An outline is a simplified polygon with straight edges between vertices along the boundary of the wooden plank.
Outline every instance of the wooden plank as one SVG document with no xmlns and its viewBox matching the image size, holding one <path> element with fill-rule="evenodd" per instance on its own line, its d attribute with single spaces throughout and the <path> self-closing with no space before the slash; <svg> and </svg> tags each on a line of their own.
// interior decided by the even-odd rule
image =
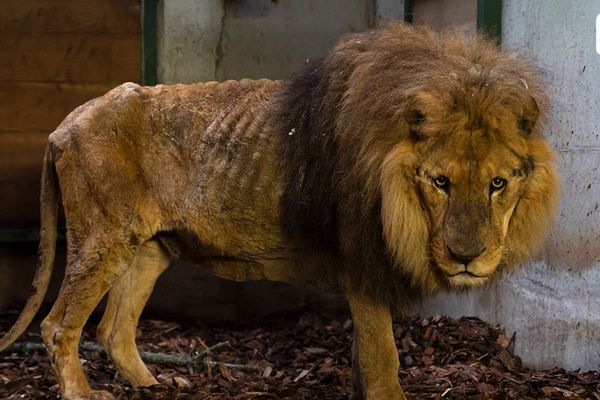
<svg viewBox="0 0 600 400">
<path fill-rule="evenodd" d="M 66 115 L 78 106 L 91 99 L 102 95 L 115 86 L 110 84 L 79 84 L 57 83 L 40 83 L 0 82 L 0 104 L 4 105 L 0 109 L 0 130 L 7 131 L 43 131 L 47 134 L 54 130 Z"/>
<path fill-rule="evenodd" d="M 129 81 L 140 82 L 141 66 L 141 46 L 139 36 L 134 34 L 120 35 L 76 34 L 63 33 L 47 35 L 43 34 L 31 34 L 10 33 L 3 34 L 0 43 L 0 81 L 37 82 L 69 82 L 118 83 Z"/>
<path fill-rule="evenodd" d="M 8 229 L 0 228 L 0 256 L 9 254 L 10 248 L 5 248 L 8 246 L 3 246 L 2 244 L 11 242 L 16 243 L 30 243 L 39 242 L 39 229 L 32 228 L 18 229 Z M 28 251 L 31 252 L 31 249 Z"/>
<path fill-rule="evenodd" d="M 5 255 L 13 255 L 21 253 L 30 254 L 36 251 L 40 236 L 39 227 L 34 227 L 5 229 L 0 227 L 0 256 Z M 62 252 L 64 255 L 64 248 L 66 237 L 66 230 L 64 226 L 64 219 L 59 213 L 59 224 L 57 228 L 57 253 Z M 13 245 L 7 246 L 6 244 L 10 243 Z"/>
<path fill-rule="evenodd" d="M 30 181 L 39 179 L 41 172 L 42 161 L 47 140 L 48 132 L 39 131 L 25 132 L 0 131 L 0 181 L 6 181 L 11 180 L 15 181 L 26 180 Z"/>
<path fill-rule="evenodd" d="M 39 179 L 28 181 L 23 180 L 17 182 L 12 180 L 6 181 L 0 180 L 0 187 L 2 191 L 2 196 L 0 196 L 0 226 L 3 228 L 21 228 L 34 227 L 39 225 L 39 197 L 40 183 Z"/>
<path fill-rule="evenodd" d="M 141 80 L 141 0 L 0 0 L 0 100 L 0 197 L 0 227 L 4 229 L 36 227 L 39 222 L 39 183 L 43 155 L 48 135 L 71 110 L 88 100 L 103 94 L 119 83 Z"/>
<path fill-rule="evenodd" d="M 41 171 L 43 156 L 47 139 L 47 133 L 39 132 L 0 132 L 0 189 L 3 193 L 0 197 L 0 228 L 25 228 L 37 226 L 39 222 L 39 192 Z"/>
<path fill-rule="evenodd" d="M 96 0 L 92 1 L 78 0 L 0 0 L 0 33 L 63 33 L 67 32 L 90 33 L 126 33 L 137 34 L 141 33 L 140 24 L 140 0 Z"/>
</svg>

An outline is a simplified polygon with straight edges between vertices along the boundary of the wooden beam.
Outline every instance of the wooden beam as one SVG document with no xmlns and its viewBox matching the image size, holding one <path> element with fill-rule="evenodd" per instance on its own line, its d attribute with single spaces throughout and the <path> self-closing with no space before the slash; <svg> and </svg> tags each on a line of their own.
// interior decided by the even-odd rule
<svg viewBox="0 0 600 400">
<path fill-rule="evenodd" d="M 0 228 L 0 243 L 10 243 L 11 247 L 9 251 L 0 251 L 0 254 L 14 254 L 12 246 L 15 243 L 23 243 L 23 244 L 39 242 L 39 228 L 35 227 L 36 228 L 30 228 L 8 229 Z M 57 226 L 57 241 L 64 241 L 66 236 L 65 232 L 66 230 L 64 226 Z"/>
<path fill-rule="evenodd" d="M 0 104 L 4 105 L 0 109 L 0 131 L 44 131 L 48 134 L 53 131 L 66 115 L 78 106 L 91 99 L 100 96 L 115 86 L 111 84 L 96 84 L 42 83 L 13 82 L 0 82 Z"/>
<path fill-rule="evenodd" d="M 39 180 L 41 173 L 42 162 L 49 132 L 47 131 L 31 131 L 27 132 L 5 131 L 0 130 L 0 181 L 15 180 Z M 4 211 L 0 209 L 0 214 Z"/>
<path fill-rule="evenodd" d="M 113 35 L 72 33 L 38 34 L 5 33 L 0 42 L 0 81 L 21 82 L 63 82 L 110 83 L 117 84 L 127 81 L 139 81 L 140 71 L 140 46 L 138 34 Z"/>
<path fill-rule="evenodd" d="M 6 0 L 1 2 L 2 11 L 0 13 L 0 33 L 91 33 L 114 34 L 137 34 L 141 32 L 139 20 L 140 6 L 140 0 L 95 0 L 91 3 L 86 1 L 78 0 Z"/>
</svg>

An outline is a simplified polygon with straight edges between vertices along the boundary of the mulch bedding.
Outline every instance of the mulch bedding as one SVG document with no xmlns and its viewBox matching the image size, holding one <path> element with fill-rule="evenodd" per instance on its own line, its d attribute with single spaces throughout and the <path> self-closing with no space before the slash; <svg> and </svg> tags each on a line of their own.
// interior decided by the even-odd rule
<svg viewBox="0 0 600 400">
<path fill-rule="evenodd" d="M 171 353 L 191 353 L 222 342 L 229 343 L 209 356 L 209 360 L 257 367 L 257 372 L 244 372 L 221 365 L 194 372 L 185 367 L 174 368 L 158 365 L 148 366 L 162 384 L 135 391 L 120 378 L 111 362 L 102 354 L 95 352 L 83 352 L 82 357 L 86 373 L 94 387 L 110 391 L 119 399 L 347 399 L 351 388 L 350 352 L 353 323 L 344 315 L 324 315 L 306 312 L 295 313 L 259 321 L 252 326 L 232 328 L 208 328 L 155 320 L 142 320 L 137 331 L 140 350 Z M 413 317 L 394 324 L 394 333 L 402 367 L 398 377 L 409 399 L 581 399 L 600 400 L 600 372 L 567 372 L 561 369 L 537 371 L 522 367 L 520 360 L 511 353 L 515 337 L 476 318 L 463 318 L 456 320 L 441 316 L 427 318 Z M 59 399 L 59 390 L 45 353 L 34 353 L 28 356 L 2 353 L 0 357 L 0 399 Z M 0 314 L 0 331 L 5 331 L 15 319 L 15 313 Z M 36 328 L 22 337 L 21 341 L 41 341 Z M 84 333 L 83 341 L 94 341 L 93 324 Z"/>
</svg>

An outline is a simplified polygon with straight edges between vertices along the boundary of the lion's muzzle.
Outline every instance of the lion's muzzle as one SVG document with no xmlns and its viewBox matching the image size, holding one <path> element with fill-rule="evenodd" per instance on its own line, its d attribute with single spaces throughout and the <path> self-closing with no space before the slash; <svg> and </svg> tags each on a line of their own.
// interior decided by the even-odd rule
<svg viewBox="0 0 600 400">
<path fill-rule="evenodd" d="M 453 249 L 450 245 L 447 245 L 447 249 L 449 253 L 451 259 L 457 262 L 466 266 L 472 261 L 479 256 L 486 250 L 485 246 L 481 243 L 478 242 L 468 248 L 462 248 L 458 250 Z"/>
</svg>

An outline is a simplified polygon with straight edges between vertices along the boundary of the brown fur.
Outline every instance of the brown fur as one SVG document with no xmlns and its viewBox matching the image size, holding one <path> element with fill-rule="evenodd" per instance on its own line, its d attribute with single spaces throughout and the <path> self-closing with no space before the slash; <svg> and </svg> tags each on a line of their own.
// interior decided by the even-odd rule
<svg viewBox="0 0 600 400">
<path fill-rule="evenodd" d="M 391 332 L 392 307 L 402 312 L 417 298 L 443 288 L 462 288 L 485 284 L 499 268 L 512 266 L 537 252 L 555 210 L 558 188 L 551 150 L 541 137 L 539 120 L 547 104 L 536 73 L 518 58 L 479 38 L 467 44 L 457 37 L 395 23 L 381 29 L 343 37 L 323 60 L 309 64 L 288 82 L 243 81 L 144 88 L 128 83 L 76 109 L 50 136 L 43 177 L 41 264 L 36 292 L 15 327 L 0 341 L 0 349 L 15 340 L 31 319 L 45 291 L 52 262 L 58 177 L 67 224 L 68 263 L 61 293 L 41 328 L 65 399 L 107 399 L 111 395 L 90 389 L 77 358 L 77 343 L 83 324 L 104 293 L 109 293 L 108 305 L 97 333 L 123 376 L 138 387 L 156 382 L 140 360 L 135 347 L 135 325 L 156 280 L 172 258 L 184 258 L 230 280 L 269 279 L 310 284 L 329 290 L 341 290 L 347 295 L 354 323 L 355 398 L 404 399 L 397 378 L 398 361 Z"/>
<path fill-rule="evenodd" d="M 437 160 L 443 162 L 454 156 L 458 165 L 467 168 L 467 161 L 478 158 L 483 162 L 501 167 L 508 162 L 507 153 L 513 157 L 513 167 L 526 170 L 527 178 L 503 247 L 502 265 L 512 265 L 535 254 L 552 218 L 556 204 L 558 184 L 554 170 L 552 153 L 540 136 L 541 124 L 535 122 L 545 112 L 546 98 L 536 72 L 513 54 L 501 52 L 490 42 L 478 37 L 466 46 L 462 37 L 451 35 L 440 36 L 424 27 L 416 29 L 397 23 L 385 29 L 350 35 L 340 42 L 322 63 L 307 67 L 299 79 L 313 76 L 313 97 L 298 89 L 296 79 L 289 90 L 298 96 L 285 105 L 283 112 L 287 126 L 300 126 L 300 134 L 308 137 L 295 139 L 308 151 L 299 154 L 294 143 L 288 140 L 286 160 L 290 160 L 293 181 L 309 171 L 320 177 L 293 187 L 288 204 L 295 198 L 310 199 L 289 214 L 304 229 L 306 238 L 315 237 L 316 226 L 350 262 L 342 263 L 356 275 L 356 281 L 380 298 L 403 306 L 415 296 L 404 282 L 411 281 L 418 292 L 430 292 L 446 286 L 447 280 L 430 267 L 432 219 L 422 207 L 423 197 L 422 181 L 415 179 L 415 171 L 438 148 Z M 472 148 L 459 154 L 471 136 L 481 136 L 481 140 L 471 141 Z M 529 169 L 517 165 L 531 161 L 535 164 Z M 399 284 L 389 285 L 392 277 L 397 277 Z M 382 210 L 386 197 L 391 203 Z M 380 237 L 383 229 L 388 243 Z M 390 261 L 390 250 L 396 259 Z M 415 114 L 423 120 L 415 122 Z"/>
</svg>

